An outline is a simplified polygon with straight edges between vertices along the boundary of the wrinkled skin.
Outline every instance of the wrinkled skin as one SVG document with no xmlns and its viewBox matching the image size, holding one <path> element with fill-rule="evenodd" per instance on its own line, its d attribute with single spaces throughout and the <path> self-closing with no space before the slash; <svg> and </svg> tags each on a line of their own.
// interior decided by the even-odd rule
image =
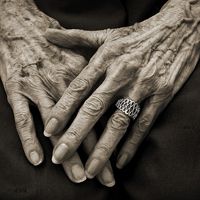
<svg viewBox="0 0 200 200">
<path fill-rule="evenodd" d="M 117 29 L 109 29 L 101 31 L 65 30 L 59 30 L 53 29 L 48 31 L 46 35 L 47 39 L 54 43 L 68 48 L 79 45 L 98 48 L 95 54 L 91 59 L 89 63 L 77 77 L 71 83 L 64 93 L 62 97 L 53 109 L 47 123 L 45 130 L 50 135 L 55 134 L 63 128 L 80 105 L 81 107 L 73 122 L 62 137 L 60 138 L 53 151 L 53 158 L 58 163 L 73 155 L 73 154 L 96 123 L 109 107 L 112 104 L 122 97 L 127 97 L 139 103 L 144 104 L 139 115 L 134 124 L 130 133 L 126 134 L 126 140 L 119 154 L 116 167 L 121 168 L 129 162 L 145 137 L 159 114 L 166 106 L 186 81 L 194 69 L 199 58 L 200 40 L 200 2 L 194 0 L 190 1 L 170 0 L 162 9 L 158 14 L 143 22 L 133 26 Z M 103 133 L 88 160 L 86 164 L 86 173 L 88 178 L 92 178 L 100 171 L 107 161 L 120 140 L 124 135 L 130 123 L 130 118 L 120 110 L 116 110 L 108 121 Z M 94 86 L 101 78 L 105 78 L 95 91 Z"/>
<path fill-rule="evenodd" d="M 61 28 L 56 21 L 50 18 L 37 10 L 33 3 L 26 3 L 22 0 L 13 5 L 13 2 L 5 1 L 0 3 L 3 9 L 1 13 L 4 17 L 5 21 L 1 20 L 1 32 L 0 45 L 1 49 L 0 54 L 0 76 L 6 91 L 7 97 L 13 111 L 17 130 L 26 156 L 30 163 L 36 166 L 42 162 L 44 157 L 42 148 L 37 138 L 33 120 L 28 104 L 32 103 L 37 106 L 41 114 L 44 125 L 52 108 L 62 95 L 64 91 L 72 80 L 78 75 L 87 63 L 84 57 L 68 50 L 61 49 L 45 40 L 43 35 L 47 27 L 57 27 Z M 77 183 L 85 181 L 86 178 L 83 165 L 77 152 L 73 156 L 62 163 L 64 169 L 70 180 Z M 115 182 L 112 171 L 111 165 L 108 161 L 103 169 L 97 176 L 100 182 L 108 187 L 113 186 Z M 86 152 L 90 154 L 96 142 L 96 133 L 92 129 L 83 145 Z M 62 132 L 58 135 L 50 138 L 53 144 L 57 142 Z M 13 10 L 16 16 L 10 20 L 12 16 Z M 27 11 L 30 11 L 29 15 L 27 16 Z M 6 22 L 6 16 L 9 19 Z"/>
<path fill-rule="evenodd" d="M 10 74 L 8 70 L 6 81 L 4 82 L 5 88 L 9 102 L 12 107 L 14 113 L 16 126 L 27 158 L 33 165 L 37 165 L 41 163 L 43 159 L 43 154 L 42 149 L 36 136 L 32 117 L 29 109 L 29 105 L 30 101 L 37 105 L 42 116 L 44 124 L 52 108 L 59 99 L 70 82 L 75 78 L 85 65 L 85 60 L 81 57 L 72 53 L 72 52 L 67 53 L 59 51 L 56 52 L 56 54 L 60 56 L 60 54 L 64 53 L 63 58 L 66 59 L 68 64 L 60 63 L 56 65 L 48 60 L 39 61 L 35 63 L 29 65 L 23 66 Z M 77 182 L 84 180 L 84 178 L 80 177 L 76 173 L 80 173 L 80 165 L 84 174 L 84 170 L 82 164 L 79 157 L 76 152 L 73 157 L 63 163 L 66 172 L 72 181 Z M 95 132 L 91 130 L 91 133 L 88 138 L 85 142 L 85 147 L 88 152 L 96 142 Z M 56 136 L 51 138 L 51 139 L 54 144 L 58 140 L 59 136 Z M 74 171 L 76 172 L 74 176 L 71 171 L 73 166 L 78 169 Z M 37 152 L 38 156 L 37 155 L 31 159 L 31 155 L 33 152 Z M 9 60 L 9 62 L 12 66 L 12 60 Z M 72 66 L 77 66 L 73 70 Z M 109 164 L 108 165 L 109 170 L 111 170 Z M 77 179 L 73 178 L 77 176 Z"/>
</svg>

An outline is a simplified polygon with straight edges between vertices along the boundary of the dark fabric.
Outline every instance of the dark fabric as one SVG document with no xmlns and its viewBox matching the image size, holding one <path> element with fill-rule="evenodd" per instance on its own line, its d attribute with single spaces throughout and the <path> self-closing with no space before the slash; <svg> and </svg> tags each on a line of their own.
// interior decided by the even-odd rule
<svg viewBox="0 0 200 200">
<path fill-rule="evenodd" d="M 152 129 L 150 134 L 141 146 L 132 162 L 122 171 L 115 170 L 116 179 L 117 183 L 115 187 L 110 189 L 100 185 L 97 181 L 93 180 L 80 184 L 74 184 L 67 179 L 62 168 L 51 163 L 51 158 L 52 148 L 48 139 L 43 136 L 43 128 L 38 111 L 34 107 L 32 109 L 39 138 L 42 144 L 46 158 L 44 163 L 37 168 L 30 165 L 25 158 L 15 127 L 12 112 L 7 102 L 5 93 L 1 84 L 0 87 L 0 175 L 0 200 L 42 200 L 46 199 L 51 200 L 77 200 L 81 199 L 88 200 L 177 200 L 199 200 L 200 198 L 200 136 L 200 91 L 199 87 L 200 83 L 200 62 L 196 69 L 188 81 L 167 108 L 158 119 Z M 98 29 L 110 27 L 118 27 L 140 21 L 150 16 L 159 10 L 164 1 L 158 0 L 129 0 L 124 1 L 112 0 L 103 0 L 99 1 L 95 0 L 64 0 L 60 1 L 52 0 L 36 0 L 40 4 L 40 8 L 48 14 L 59 20 L 65 27 L 70 28 Z"/>
<path fill-rule="evenodd" d="M 91 30 L 102 29 L 110 27 L 110 28 L 122 26 L 126 23 L 126 17 L 127 16 L 125 8 L 122 4 L 120 0 L 83 0 L 85 1 L 77 0 L 60 0 L 59 2 L 55 0 L 34 0 L 42 10 L 50 16 L 57 19 L 64 27 L 71 28 L 81 28 Z"/>
</svg>

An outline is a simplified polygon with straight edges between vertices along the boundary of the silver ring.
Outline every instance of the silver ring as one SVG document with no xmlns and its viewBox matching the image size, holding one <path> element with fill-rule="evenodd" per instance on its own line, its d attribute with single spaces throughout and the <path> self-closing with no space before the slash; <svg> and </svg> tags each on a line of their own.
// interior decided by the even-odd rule
<svg viewBox="0 0 200 200">
<path fill-rule="evenodd" d="M 115 104 L 117 108 L 130 117 L 134 119 L 135 119 L 140 111 L 140 107 L 139 104 L 134 101 L 127 98 L 121 98 L 123 99 L 119 99 L 116 104 Z"/>
</svg>

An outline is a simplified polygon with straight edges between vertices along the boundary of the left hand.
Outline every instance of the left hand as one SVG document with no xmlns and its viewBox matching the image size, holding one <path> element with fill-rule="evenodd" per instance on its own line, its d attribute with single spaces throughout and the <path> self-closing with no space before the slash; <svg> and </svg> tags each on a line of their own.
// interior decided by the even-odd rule
<svg viewBox="0 0 200 200">
<path fill-rule="evenodd" d="M 200 36 L 198 31 L 199 25 L 199 19 L 195 18 L 194 14 L 199 15 L 199 10 L 200 6 L 198 1 L 189 1 L 171 0 L 158 14 L 147 20 L 137 25 L 118 29 L 98 31 L 66 30 L 48 30 L 46 37 L 52 42 L 66 47 L 70 47 L 78 45 L 99 47 L 95 55 L 93 56 L 88 65 L 69 86 L 60 100 L 53 109 L 45 130 L 50 134 L 54 134 L 66 125 L 72 115 L 80 105 L 83 100 L 86 99 L 73 122 L 54 148 L 53 157 L 59 162 L 73 154 L 92 128 L 107 109 L 112 103 L 121 97 L 127 97 L 139 103 L 144 102 L 141 112 L 119 154 L 117 165 L 120 169 L 131 160 L 139 145 L 145 137 L 158 115 L 166 106 L 188 78 L 194 69 L 199 58 Z M 104 131 L 86 164 L 86 171 L 89 178 L 94 177 L 102 168 L 111 155 L 116 146 L 125 133 L 130 123 L 130 118 L 118 109 L 110 118 Z M 63 143 L 68 146 L 68 150 L 58 153 L 57 148 Z M 104 76 L 106 77 L 97 89 L 93 92 L 94 85 Z M 56 124 L 52 122 L 52 118 L 57 120 Z"/>
<path fill-rule="evenodd" d="M 4 86 L 7 96 L 8 101 L 12 108 L 18 134 L 21 141 L 24 152 L 29 162 L 35 166 L 39 165 L 43 160 L 44 156 L 43 151 L 37 136 L 31 112 L 29 108 L 30 103 L 33 103 L 39 110 L 45 125 L 51 109 L 59 99 L 69 84 L 82 70 L 86 66 L 86 61 L 84 57 L 71 51 L 59 48 L 52 44 L 49 44 L 44 37 L 44 33 L 48 27 L 61 28 L 57 21 L 47 16 L 38 10 L 33 1 L 22 0 L 18 1 L 6 1 L 0 1 L 0 27 L 1 31 L 0 44 L 0 78 Z M 73 156 L 63 162 L 62 164 L 65 171 L 70 180 L 77 183 L 85 181 L 86 179 L 84 167 L 77 151 Z M 104 185 L 110 187 L 114 185 L 115 183 L 111 166 L 108 161 L 103 169 L 97 176 L 98 180 Z M 91 131 L 83 144 L 84 149 L 86 153 L 90 153 L 96 143 L 96 135 L 95 131 Z M 49 138 L 54 145 L 60 136 Z"/>
</svg>

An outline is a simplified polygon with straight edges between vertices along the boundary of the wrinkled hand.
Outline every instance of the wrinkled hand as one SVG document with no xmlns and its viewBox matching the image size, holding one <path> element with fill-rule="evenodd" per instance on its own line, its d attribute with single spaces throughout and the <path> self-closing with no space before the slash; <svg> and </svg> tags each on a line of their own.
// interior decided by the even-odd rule
<svg viewBox="0 0 200 200">
<path fill-rule="evenodd" d="M 43 160 L 43 151 L 37 137 L 31 113 L 29 109 L 29 104 L 34 103 L 38 108 L 41 114 L 44 123 L 44 125 L 52 108 L 59 99 L 69 84 L 81 71 L 86 64 L 86 60 L 81 56 L 70 51 L 63 50 L 51 44 L 49 44 L 43 36 L 43 34 L 47 27 L 43 28 L 43 23 L 48 26 L 51 20 L 50 18 L 44 17 L 42 13 L 39 13 L 40 18 L 29 21 L 29 27 L 25 22 L 23 28 L 18 24 L 18 29 L 14 29 L 14 32 L 10 32 L 8 28 L 13 27 L 13 24 L 17 23 L 17 19 L 7 23 L 2 29 L 2 33 L 3 37 L 0 38 L 1 55 L 0 60 L 0 76 L 5 88 L 8 100 L 13 110 L 16 126 L 27 159 L 35 166 L 40 164 Z M 65 171 L 69 178 L 74 182 L 78 183 L 84 181 L 86 178 L 83 165 L 77 152 L 73 156 L 62 163 Z M 107 162 L 103 170 L 98 174 L 98 178 L 101 183 L 107 186 L 113 186 L 115 182 L 113 175 L 111 166 L 109 162 Z M 86 153 L 90 153 L 96 143 L 96 134 L 92 129 L 83 144 Z M 56 136 L 50 138 L 54 145 L 57 142 L 60 136 Z M 42 26 L 38 28 L 34 26 L 36 22 Z M 19 26 L 21 28 L 18 33 Z M 22 35 L 21 31 L 24 31 Z"/>
<path fill-rule="evenodd" d="M 71 47 L 80 45 L 90 47 L 99 47 L 97 51 L 88 64 L 78 76 L 72 81 L 62 97 L 53 109 L 45 129 L 48 134 L 55 134 L 63 128 L 80 105 L 85 100 L 73 122 L 64 135 L 60 138 L 53 151 L 53 157 L 56 162 L 60 162 L 73 154 L 92 128 L 109 107 L 112 104 L 121 97 L 127 97 L 139 103 L 143 102 L 140 114 L 134 124 L 119 154 L 117 164 L 118 168 L 121 168 L 131 160 L 141 142 L 145 137 L 159 114 L 166 106 L 192 73 L 199 58 L 200 38 L 199 30 L 200 18 L 200 1 L 190 1 L 170 0 L 158 14 L 143 22 L 133 26 L 117 29 L 109 29 L 101 31 L 65 30 L 49 30 L 46 35 L 47 39 L 56 44 L 66 47 Z M 94 177 L 102 168 L 111 155 L 116 146 L 125 133 L 130 123 L 130 118 L 119 110 L 116 110 L 109 120 L 98 142 L 88 160 L 86 164 L 86 171 L 89 178 Z M 96 90 L 94 87 L 102 77 L 104 80 Z"/>
<path fill-rule="evenodd" d="M 29 108 L 30 102 L 33 102 L 39 109 L 44 123 L 45 123 L 52 108 L 59 99 L 70 82 L 82 69 L 85 64 L 85 62 L 83 58 L 74 54 L 71 52 L 66 53 L 51 47 L 52 54 L 60 59 L 62 54 L 63 64 L 61 61 L 54 63 L 49 59 L 47 60 L 40 57 L 41 60 L 34 62 L 29 59 L 29 64 L 21 66 L 10 74 L 8 74 L 5 82 L 4 83 L 9 103 L 12 107 L 14 114 L 17 129 L 27 158 L 34 165 L 39 165 L 43 159 L 43 152 L 40 144 L 37 138 L 32 117 Z M 63 165 L 65 170 L 70 179 L 75 182 L 81 182 L 85 180 L 84 172 L 84 168 L 80 159 L 77 153 L 63 163 Z M 96 142 L 95 132 L 91 131 L 84 143 L 85 149 L 89 153 Z M 105 172 L 112 177 L 110 164 L 106 165 Z M 52 142 L 55 144 L 59 137 L 57 136 L 51 138 Z M 9 65 L 14 65 L 13 60 L 9 59 Z M 101 174 L 100 179 L 105 178 L 105 174 Z M 105 179 L 100 181 L 105 185 Z M 67 59 L 67 64 L 63 61 Z M 28 52 L 28 48 L 24 51 Z M 71 68 L 76 65 L 76 68 Z M 19 65 L 21 63 L 14 63 Z M 27 55 L 27 57 L 31 55 Z"/>
</svg>

